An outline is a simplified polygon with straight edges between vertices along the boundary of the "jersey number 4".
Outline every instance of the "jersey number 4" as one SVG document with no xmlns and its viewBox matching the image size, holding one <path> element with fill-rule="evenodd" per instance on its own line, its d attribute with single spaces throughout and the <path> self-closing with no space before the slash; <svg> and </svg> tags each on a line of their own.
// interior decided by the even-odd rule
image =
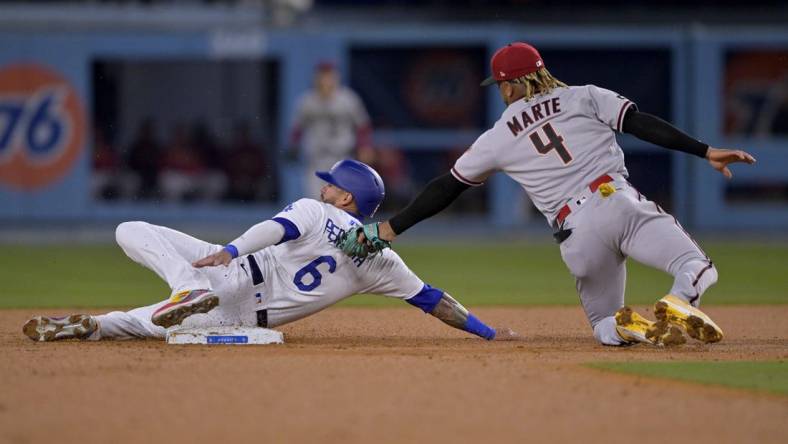
<svg viewBox="0 0 788 444">
<path fill-rule="evenodd" d="M 555 130 L 550 123 L 546 123 L 539 129 L 546 135 L 547 143 L 545 143 L 537 130 L 530 134 L 529 137 L 538 153 L 545 155 L 554 150 L 557 152 L 564 164 L 568 164 L 574 159 L 564 144 L 564 139 Z"/>
</svg>

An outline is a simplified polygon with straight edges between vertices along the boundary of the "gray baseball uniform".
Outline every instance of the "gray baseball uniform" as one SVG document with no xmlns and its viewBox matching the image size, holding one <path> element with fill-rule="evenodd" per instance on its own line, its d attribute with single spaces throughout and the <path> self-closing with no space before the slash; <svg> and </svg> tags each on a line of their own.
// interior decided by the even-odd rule
<svg viewBox="0 0 788 444">
<path fill-rule="evenodd" d="M 359 128 L 368 126 L 370 121 L 367 111 L 357 94 L 345 87 L 338 87 L 330 99 L 324 99 L 315 91 L 306 93 L 299 101 L 294 124 L 303 132 L 302 145 L 307 165 L 307 187 L 306 194 L 310 197 L 319 196 L 319 190 L 323 183 L 311 172 L 327 170 L 338 161 L 350 157 L 356 143 L 356 132 Z"/>
<path fill-rule="evenodd" d="M 623 153 L 616 140 L 614 131 L 621 131 L 626 110 L 635 105 L 622 96 L 608 90 L 591 85 L 556 88 L 550 93 L 511 103 L 492 128 L 481 135 L 457 161 L 452 169 L 454 177 L 470 186 L 479 186 L 495 171 L 502 171 L 521 185 L 539 210 L 555 228 L 569 235 L 560 245 L 563 260 L 575 278 L 583 307 L 599 341 L 610 346 L 624 343 L 616 333 L 614 313 L 623 306 L 626 272 L 625 259 L 630 256 L 642 263 L 668 272 L 676 278 L 669 293 L 682 297 L 697 307 L 701 294 L 717 280 L 717 273 L 709 259 L 672 216 L 666 213 L 655 203 L 646 199 L 628 182 Z"/>
</svg>

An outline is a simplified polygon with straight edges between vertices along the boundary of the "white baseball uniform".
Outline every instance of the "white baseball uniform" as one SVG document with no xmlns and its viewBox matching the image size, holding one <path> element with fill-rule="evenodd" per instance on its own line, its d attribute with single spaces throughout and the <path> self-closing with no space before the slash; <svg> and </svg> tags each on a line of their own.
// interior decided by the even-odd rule
<svg viewBox="0 0 788 444">
<path fill-rule="evenodd" d="M 211 289 L 220 297 L 220 305 L 209 313 L 192 315 L 182 323 L 183 327 L 228 325 L 251 326 L 258 325 L 257 311 L 266 310 L 268 327 L 273 327 L 291 322 L 315 313 L 352 295 L 362 293 L 378 294 L 407 300 L 426 291 L 433 291 L 414 274 L 394 251 L 389 249 L 366 259 L 349 257 L 332 244 L 343 232 L 362 225 L 358 219 L 332 205 L 309 199 L 302 199 L 286 207 L 272 219 L 284 227 L 284 236 L 279 244 L 270 246 L 252 254 L 238 257 L 227 266 L 194 268 L 191 263 L 220 250 L 223 246 L 208 243 L 171 229 L 142 222 L 125 222 L 116 229 L 117 242 L 130 258 L 155 272 L 170 285 L 173 294 L 189 289 Z M 153 325 L 150 317 L 156 309 L 168 301 L 124 312 L 115 312 L 97 316 L 100 328 L 90 339 L 122 339 L 138 337 L 164 338 L 167 329 Z"/>
<path fill-rule="evenodd" d="M 628 182 L 623 153 L 615 138 L 615 131 L 621 132 L 625 113 L 634 104 L 621 95 L 592 85 L 555 88 L 550 93 L 511 103 L 493 127 L 481 135 L 457 161 L 451 171 L 456 179 L 471 186 L 480 186 L 493 172 L 502 171 L 521 185 L 539 210 L 556 229 L 571 230 L 571 235 L 560 244 L 562 258 L 575 278 L 583 307 L 599 341 L 610 346 L 624 343 L 616 333 L 614 313 L 623 306 L 626 272 L 625 259 L 630 256 L 647 265 L 664 270 L 676 277 L 670 293 L 682 297 L 696 306 L 703 292 L 717 280 L 717 273 L 709 259 L 672 216 L 666 213 L 655 203 L 646 199 Z M 588 185 L 607 174 L 616 191 L 606 197 L 594 187 L 593 192 Z M 566 205 L 565 218 L 558 216 Z"/>
</svg>

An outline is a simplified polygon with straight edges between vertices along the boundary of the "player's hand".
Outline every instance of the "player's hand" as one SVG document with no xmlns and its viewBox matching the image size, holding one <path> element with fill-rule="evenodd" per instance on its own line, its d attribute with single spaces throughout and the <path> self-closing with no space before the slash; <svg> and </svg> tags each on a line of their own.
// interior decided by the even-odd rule
<svg viewBox="0 0 788 444">
<path fill-rule="evenodd" d="M 732 173 L 728 167 L 729 164 L 734 163 L 741 163 L 754 164 L 756 161 L 754 157 L 748 153 L 740 150 L 720 149 L 709 147 L 706 154 L 706 158 L 711 166 L 716 170 L 720 172 L 728 179 L 732 178 Z"/>
<path fill-rule="evenodd" d="M 233 259 L 231 254 L 224 249 L 216 253 L 210 255 L 197 261 L 192 264 L 195 268 L 200 268 L 210 266 L 215 266 L 222 265 L 227 266 Z"/>
<path fill-rule="evenodd" d="M 364 258 L 368 256 L 371 252 L 366 242 L 360 241 L 358 239 L 360 235 L 363 235 L 363 227 L 358 227 L 357 229 L 348 231 L 339 236 L 335 242 L 335 244 L 342 252 L 351 257 L 357 257 Z"/>
<path fill-rule="evenodd" d="M 386 248 L 391 248 L 391 243 L 387 240 L 381 239 L 379 227 L 384 224 L 372 223 L 345 233 L 341 237 L 337 239 L 336 246 L 340 248 L 344 253 L 350 256 L 362 257 L 366 257 L 371 254 L 375 254 Z"/>
<path fill-rule="evenodd" d="M 511 329 L 507 327 L 499 327 L 495 328 L 496 332 L 495 336 L 492 341 L 520 341 L 524 339 L 520 334 Z"/>
<path fill-rule="evenodd" d="M 373 223 L 363 225 L 363 229 L 358 234 L 357 242 L 361 243 L 365 243 L 368 247 L 370 251 L 375 253 L 381 251 L 386 248 L 390 248 L 391 244 L 390 240 L 385 239 L 384 235 L 381 231 L 381 227 L 389 224 Z M 392 241 L 393 237 L 391 237 Z"/>
<path fill-rule="evenodd" d="M 396 235 L 388 222 L 384 222 L 382 223 L 373 223 L 364 225 L 364 230 L 358 237 L 358 242 L 363 243 L 370 239 L 374 242 L 376 239 L 387 243 L 386 248 L 390 247 L 390 243 L 396 238 Z"/>
</svg>

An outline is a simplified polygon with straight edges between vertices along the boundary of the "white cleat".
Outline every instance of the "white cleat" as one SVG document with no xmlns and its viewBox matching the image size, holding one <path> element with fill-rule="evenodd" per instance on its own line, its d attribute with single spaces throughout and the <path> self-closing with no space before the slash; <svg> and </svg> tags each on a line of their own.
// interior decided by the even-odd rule
<svg viewBox="0 0 788 444">
<path fill-rule="evenodd" d="M 23 333 L 34 341 L 43 342 L 71 339 L 86 339 L 97 330 L 98 326 L 97 321 L 92 316 L 83 314 L 75 314 L 70 316 L 60 317 L 56 317 L 36 316 L 25 323 L 23 327 Z"/>
</svg>

